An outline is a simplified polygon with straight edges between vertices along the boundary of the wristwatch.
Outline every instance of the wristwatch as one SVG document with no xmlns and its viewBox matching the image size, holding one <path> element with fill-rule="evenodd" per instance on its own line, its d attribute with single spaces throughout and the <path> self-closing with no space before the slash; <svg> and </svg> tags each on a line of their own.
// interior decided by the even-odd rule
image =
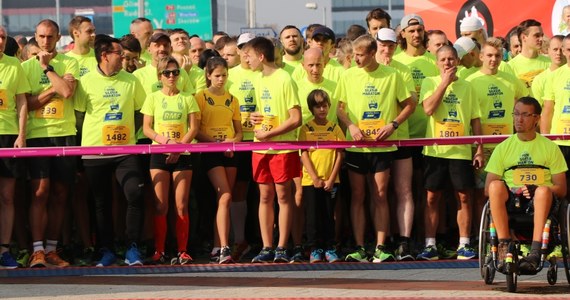
<svg viewBox="0 0 570 300">
<path fill-rule="evenodd" d="M 397 121 L 393 120 L 394 121 L 391 121 L 392 126 L 393 124 L 394 129 L 398 129 L 399 125 Z"/>
<path fill-rule="evenodd" d="M 54 68 L 52 67 L 54 66 L 48 65 L 43 71 L 43 73 L 47 75 L 48 72 L 55 72 Z"/>
</svg>

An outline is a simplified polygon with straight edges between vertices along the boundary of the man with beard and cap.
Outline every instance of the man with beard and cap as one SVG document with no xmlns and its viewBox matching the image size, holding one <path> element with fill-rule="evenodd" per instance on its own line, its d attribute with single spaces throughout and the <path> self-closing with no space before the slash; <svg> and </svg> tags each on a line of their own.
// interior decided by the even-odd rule
<svg viewBox="0 0 570 300">
<path fill-rule="evenodd" d="M 300 30 L 296 27 L 292 25 L 286 25 L 282 30 L 280 34 L 280 39 L 281 43 L 284 47 L 285 53 L 283 57 L 283 61 L 285 64 L 284 69 L 291 75 L 297 66 L 299 66 L 302 62 L 303 57 L 304 41 L 301 34 Z"/>
</svg>

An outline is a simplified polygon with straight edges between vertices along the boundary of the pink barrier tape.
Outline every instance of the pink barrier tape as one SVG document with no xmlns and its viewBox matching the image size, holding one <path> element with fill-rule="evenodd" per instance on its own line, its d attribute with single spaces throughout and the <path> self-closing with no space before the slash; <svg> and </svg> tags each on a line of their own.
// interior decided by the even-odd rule
<svg viewBox="0 0 570 300">
<path fill-rule="evenodd" d="M 439 139 L 435 138 L 427 138 L 373 142 L 356 141 L 326 142 L 311 141 L 299 142 L 250 142 L 228 143 L 206 143 L 184 144 L 154 145 L 97 146 L 83 147 L 79 146 L 61 147 L 46 147 L 40 148 L 36 147 L 24 148 L 0 148 L 0 157 L 33 157 L 99 155 L 141 154 L 172 153 L 222 152 L 229 151 L 252 151 L 275 150 L 330 149 L 357 148 L 369 147 L 412 146 L 449 145 L 499 143 L 509 137 L 509 135 L 498 135 L 494 136 L 470 136 Z M 543 135 L 552 140 L 570 140 L 570 135 Z"/>
</svg>

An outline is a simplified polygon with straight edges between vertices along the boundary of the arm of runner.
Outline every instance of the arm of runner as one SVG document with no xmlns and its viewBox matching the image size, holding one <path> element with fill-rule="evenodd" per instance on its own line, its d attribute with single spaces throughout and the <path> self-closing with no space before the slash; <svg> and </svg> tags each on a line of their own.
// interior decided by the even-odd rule
<svg viewBox="0 0 570 300">
<path fill-rule="evenodd" d="M 558 174 L 552 174 L 552 181 L 553 185 L 549 187 L 553 194 L 557 196 L 558 198 L 562 198 L 566 196 L 567 192 L 566 175 L 565 173 L 560 173 Z"/>
<path fill-rule="evenodd" d="M 550 100 L 545 100 L 543 106 L 540 123 L 540 133 L 543 134 L 549 134 L 551 129 L 554 106 L 554 101 Z"/>
<path fill-rule="evenodd" d="M 442 81 L 435 90 L 433 94 L 425 99 L 422 103 L 425 113 L 429 116 L 433 115 L 437 109 L 441 102 L 448 86 L 451 84 L 456 77 L 455 73 L 457 68 L 452 68 L 444 71 L 442 75 Z"/>
<path fill-rule="evenodd" d="M 483 144 L 481 143 L 477 145 L 477 149 L 475 154 L 473 158 L 473 166 L 477 169 L 482 168 L 485 164 L 485 160 L 483 150 Z M 471 127 L 474 135 L 482 135 L 482 129 L 481 125 L 480 118 L 476 118 L 471 120 Z"/>
<path fill-rule="evenodd" d="M 26 94 L 16 94 L 16 107 L 18 119 L 18 136 L 14 144 L 14 148 L 22 148 L 26 146 L 26 130 L 27 116 L 28 112 Z"/>
<path fill-rule="evenodd" d="M 321 188 L 325 187 L 325 183 L 324 180 L 319 177 L 315 168 L 308 154 L 308 150 L 302 150 L 301 159 L 303 165 L 313 182 L 313 186 L 316 188 Z"/>
<path fill-rule="evenodd" d="M 255 131 L 255 136 L 259 141 L 267 140 L 273 137 L 281 135 L 293 130 L 301 126 L 301 110 L 299 106 L 296 105 L 288 110 L 289 118 L 282 123 L 278 126 L 270 131 L 265 131 L 259 130 Z"/>
<path fill-rule="evenodd" d="M 336 149 L 336 156 L 334 164 L 333 169 L 329 178 L 325 181 L 325 185 L 324 187 L 325 191 L 332 191 L 333 188 L 335 183 L 335 179 L 336 179 L 340 171 L 344 157 L 344 150 L 342 149 Z"/>
<path fill-rule="evenodd" d="M 346 111 L 346 103 L 339 100 L 338 105 L 337 112 L 337 116 L 342 125 L 348 129 L 354 141 L 360 141 L 363 139 L 363 135 L 361 131 L 356 124 L 353 123 L 348 116 L 348 114 Z"/>
</svg>

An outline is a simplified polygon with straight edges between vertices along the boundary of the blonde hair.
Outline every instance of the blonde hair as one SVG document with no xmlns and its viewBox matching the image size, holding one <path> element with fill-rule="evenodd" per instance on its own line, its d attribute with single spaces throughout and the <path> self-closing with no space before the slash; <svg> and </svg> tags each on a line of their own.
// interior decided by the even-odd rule
<svg viewBox="0 0 570 300">
<path fill-rule="evenodd" d="M 377 45 L 376 41 L 372 36 L 368 35 L 364 35 L 357 38 L 357 39 L 352 42 L 352 46 L 353 50 L 358 49 L 365 49 L 367 53 L 372 51 L 375 52 L 377 51 Z"/>
</svg>

